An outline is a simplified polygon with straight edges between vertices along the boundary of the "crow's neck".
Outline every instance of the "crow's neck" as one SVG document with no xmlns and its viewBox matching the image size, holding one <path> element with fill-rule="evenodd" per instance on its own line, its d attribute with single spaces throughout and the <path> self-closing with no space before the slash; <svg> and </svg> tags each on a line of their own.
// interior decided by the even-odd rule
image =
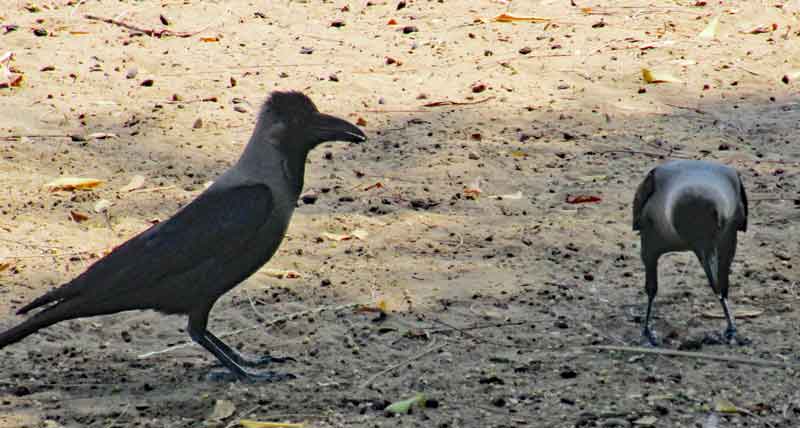
<svg viewBox="0 0 800 428">
<path fill-rule="evenodd" d="M 239 165 L 247 172 L 248 176 L 255 178 L 264 177 L 267 182 L 274 182 L 278 180 L 289 185 L 288 189 L 294 197 L 298 197 L 302 190 L 304 182 L 305 162 L 308 154 L 299 152 L 287 153 L 276 144 L 257 140 L 251 140 L 239 161 Z"/>
</svg>

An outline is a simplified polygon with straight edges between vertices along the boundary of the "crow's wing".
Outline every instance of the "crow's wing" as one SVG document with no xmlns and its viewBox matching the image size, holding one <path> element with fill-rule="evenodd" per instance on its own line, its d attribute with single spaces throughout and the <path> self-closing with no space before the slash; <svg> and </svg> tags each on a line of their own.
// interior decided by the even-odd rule
<svg viewBox="0 0 800 428">
<path fill-rule="evenodd" d="M 210 259 L 241 250 L 245 243 L 253 239 L 253 234 L 267 222 L 275 206 L 271 190 L 266 185 L 254 184 L 230 188 L 210 189 L 199 196 L 169 219 L 154 226 L 127 241 L 91 266 L 83 273 L 71 281 L 38 298 L 18 311 L 23 313 L 40 306 L 90 293 L 99 297 L 117 294 L 135 287 L 148 287 L 159 281 L 185 272 Z"/>
<path fill-rule="evenodd" d="M 655 168 L 650 171 L 638 187 L 634 197 L 633 206 L 633 231 L 640 230 L 641 224 L 641 217 L 644 206 L 648 200 L 655 191 Z"/>
<path fill-rule="evenodd" d="M 740 223 L 738 229 L 740 231 L 747 232 L 748 214 L 748 202 L 745 188 L 741 179 L 741 177 L 737 172 L 737 176 L 739 185 L 739 193 L 742 207 L 743 211 L 743 218 Z"/>
</svg>

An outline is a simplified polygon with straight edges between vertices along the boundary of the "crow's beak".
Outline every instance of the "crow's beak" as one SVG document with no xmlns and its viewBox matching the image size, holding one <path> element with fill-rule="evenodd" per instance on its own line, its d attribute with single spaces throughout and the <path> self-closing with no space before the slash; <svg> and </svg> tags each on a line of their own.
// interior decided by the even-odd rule
<svg viewBox="0 0 800 428">
<path fill-rule="evenodd" d="M 317 134 L 322 141 L 344 141 L 358 143 L 366 141 L 366 136 L 362 130 L 348 121 L 330 115 L 319 113 L 317 116 L 314 124 L 312 125 Z"/>
<path fill-rule="evenodd" d="M 718 288 L 719 256 L 718 251 L 716 247 L 713 247 L 701 253 L 701 263 L 711 283 L 713 289 L 715 293 L 719 292 Z"/>
</svg>

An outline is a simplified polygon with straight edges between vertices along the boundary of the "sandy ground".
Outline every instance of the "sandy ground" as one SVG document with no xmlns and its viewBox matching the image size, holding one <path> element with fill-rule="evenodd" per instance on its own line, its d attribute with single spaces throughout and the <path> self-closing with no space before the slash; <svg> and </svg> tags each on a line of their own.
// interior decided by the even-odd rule
<svg viewBox="0 0 800 428">
<path fill-rule="evenodd" d="M 0 351 L 0 427 L 234 427 L 239 420 L 305 422 L 308 426 L 579 427 L 795 427 L 800 419 L 797 239 L 800 104 L 797 84 L 780 78 L 800 66 L 799 4 L 774 1 L 697 2 L 529 1 L 440 0 L 392 1 L 45 1 L 34 3 L 6 0 L 0 10 L 0 34 L 0 53 L 15 52 L 12 66 L 25 75 L 21 86 L 0 90 L 0 310 L 3 328 L 16 324 L 15 308 L 81 272 L 102 253 L 187 203 L 237 158 L 251 131 L 258 106 L 272 89 L 299 89 L 312 96 L 321 110 L 364 122 L 371 140 L 365 145 L 329 144 L 311 153 L 305 187 L 319 196 L 315 204 L 300 204 L 282 248 L 266 267 L 300 272 L 301 279 L 276 279 L 263 269 L 217 303 L 209 327 L 246 352 L 293 356 L 298 360 L 276 368 L 300 376 L 296 380 L 271 384 L 226 384 L 206 379 L 214 359 L 198 347 L 185 347 L 143 359 L 140 355 L 187 342 L 183 318 L 142 312 L 65 322 Z M 632 193 L 645 172 L 666 158 L 712 158 L 738 167 L 750 194 L 750 230 L 741 236 L 732 279 L 732 304 L 741 315 L 739 330 L 753 342 L 742 347 L 704 345 L 699 339 L 724 327 L 717 304 L 693 255 L 679 254 L 662 259 L 656 326 L 666 348 L 785 362 L 795 368 L 772 368 L 732 362 L 591 350 L 590 345 L 638 346 L 644 295 L 637 236 L 630 230 Z M 60 176 L 95 177 L 106 183 L 91 191 L 49 193 L 43 185 Z M 401 417 L 386 417 L 384 406 L 423 392 L 435 405 Z M 83 17 L 87 14 L 118 19 L 145 29 L 195 33 L 187 38 L 168 33 L 159 38 Z M 549 23 L 499 23 L 491 19 L 502 12 L 551 18 Z M 387 301 L 389 317 L 335 307 Z M 641 68 L 668 73 L 681 82 L 645 84 Z M 364 239 L 336 242 L 320 237 L 325 233 L 350 233 L 358 228 L 369 233 Z M 137 174 L 145 177 L 144 192 L 119 191 Z M 721 17 L 714 39 L 696 37 L 717 14 Z M 577 195 L 598 196 L 599 203 L 570 204 L 564 201 Z M 463 193 L 479 179 L 481 196 L 475 201 Z M 93 211 L 99 199 L 112 202 L 107 216 Z M 365 379 L 398 364 L 364 388 Z M 471 104 L 424 107 L 440 100 Z M 281 324 L 269 320 L 305 313 Z"/>
</svg>

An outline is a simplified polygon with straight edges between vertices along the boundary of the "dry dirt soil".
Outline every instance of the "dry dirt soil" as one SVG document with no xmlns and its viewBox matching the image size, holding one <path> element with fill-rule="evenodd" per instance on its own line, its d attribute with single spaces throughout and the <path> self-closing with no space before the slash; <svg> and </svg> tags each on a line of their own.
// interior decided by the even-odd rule
<svg viewBox="0 0 800 428">
<path fill-rule="evenodd" d="M 227 1 L 5 0 L 0 11 L 0 54 L 14 52 L 12 67 L 25 76 L 20 86 L 0 90 L 0 324 L 4 329 L 20 321 L 12 312 L 45 291 L 72 278 L 109 249 L 179 209 L 236 160 L 250 134 L 260 104 L 273 89 L 302 89 L 322 110 L 361 122 L 371 141 L 362 145 L 328 143 L 310 154 L 305 190 L 318 196 L 315 203 L 300 202 L 285 242 L 267 267 L 219 300 L 209 327 L 245 352 L 295 357 L 275 370 L 295 373 L 297 380 L 266 384 L 224 383 L 206 377 L 216 360 L 197 346 L 185 346 L 141 357 L 188 341 L 183 317 L 135 312 L 61 323 L 0 351 L 0 427 L 231 427 L 242 419 L 304 423 L 310 427 L 633 427 L 797 427 L 800 420 L 798 241 L 800 87 L 791 71 L 800 68 L 800 4 L 793 1 L 529 1 L 445 0 Z M 655 325 L 664 342 L 661 349 L 784 363 L 782 368 L 740 362 L 591 349 L 594 345 L 638 346 L 645 298 L 637 235 L 631 231 L 631 203 L 636 186 L 649 169 L 670 158 L 714 159 L 739 168 L 750 195 L 750 230 L 741 236 L 732 279 L 732 299 L 747 346 L 709 345 L 702 338 L 725 327 L 695 256 L 684 253 L 663 258 Z M 49 192 L 44 185 L 61 176 L 98 178 L 105 183 L 90 191 Z M 386 416 L 386 404 L 423 393 L 430 401 L 407 416 Z M 494 22 L 504 12 L 550 19 L 546 22 Z M 644 83 L 642 67 L 680 80 L 661 84 Z M 353 303 L 374 307 L 379 300 L 388 304 L 388 317 L 353 309 Z M 362 238 L 335 242 L 324 235 L 357 231 Z M 301 278 L 277 279 L 266 268 L 297 271 Z M 720 21 L 712 38 L 697 37 L 716 15 Z M 122 189 L 137 174 L 146 178 L 139 192 Z M 583 194 L 601 200 L 573 205 L 567 200 Z M 140 30 L 85 17 L 117 19 Z M 100 199 L 112 204 L 104 214 L 93 209 Z M 476 184 L 482 191 L 477 199 L 467 197 Z"/>
</svg>

